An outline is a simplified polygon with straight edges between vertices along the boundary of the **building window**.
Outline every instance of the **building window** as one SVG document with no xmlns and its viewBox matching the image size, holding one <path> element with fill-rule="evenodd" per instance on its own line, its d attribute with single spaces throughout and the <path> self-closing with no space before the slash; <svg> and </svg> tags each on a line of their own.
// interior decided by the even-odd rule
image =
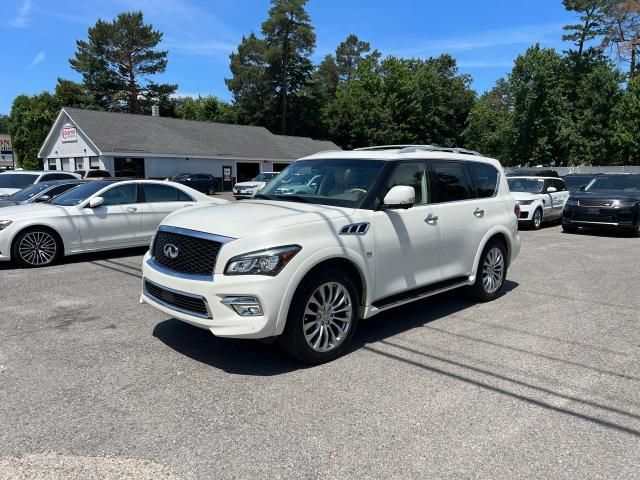
<svg viewBox="0 0 640 480">
<path fill-rule="evenodd" d="M 90 169 L 100 169 L 100 165 L 99 158 L 97 157 L 90 157 Z"/>
<path fill-rule="evenodd" d="M 74 159 L 75 163 L 75 167 L 74 170 L 84 170 L 84 158 L 76 158 Z"/>
<path fill-rule="evenodd" d="M 48 169 L 51 170 L 57 170 L 57 160 L 55 159 L 48 159 Z"/>
</svg>

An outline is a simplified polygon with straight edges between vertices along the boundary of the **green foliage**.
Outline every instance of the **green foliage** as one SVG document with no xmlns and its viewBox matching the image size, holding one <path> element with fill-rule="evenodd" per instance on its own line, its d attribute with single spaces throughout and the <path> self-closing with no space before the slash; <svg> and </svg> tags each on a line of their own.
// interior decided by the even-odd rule
<svg viewBox="0 0 640 480">
<path fill-rule="evenodd" d="M 215 96 L 197 97 L 198 98 L 186 97 L 174 100 L 175 110 L 176 117 L 189 120 L 228 123 L 235 123 L 235 112 L 232 106 L 222 101 Z"/>
<path fill-rule="evenodd" d="M 2 114 L 0 114 L 0 134 L 8 134 L 9 132 L 9 116 Z"/>
<path fill-rule="evenodd" d="M 96 107 L 93 102 L 93 98 L 87 91 L 83 85 L 70 80 L 58 78 L 54 94 L 57 103 L 62 107 L 88 108 L 92 109 Z"/>
<path fill-rule="evenodd" d="M 146 103 L 161 100 L 177 89 L 177 85 L 159 85 L 146 81 L 149 76 L 164 72 L 167 65 L 167 51 L 155 50 L 162 38 L 162 33 L 153 29 L 152 25 L 144 25 L 142 11 L 120 13 L 113 22 L 98 20 L 96 24 L 88 30 L 88 41 L 78 40 L 75 58 L 69 60 L 73 69 L 82 74 L 85 88 L 93 95 L 95 104 L 107 110 L 124 110 L 130 113 L 141 113 L 140 97 L 144 98 Z"/>
<path fill-rule="evenodd" d="M 371 48 L 369 43 L 361 40 L 355 34 L 350 34 L 345 41 L 337 46 L 335 60 L 337 65 L 340 80 L 344 82 L 349 82 L 357 70 L 361 62 L 367 59 L 376 62 L 380 59 L 380 53 L 376 50 L 370 54 Z"/>
<path fill-rule="evenodd" d="M 617 150 L 617 163 L 629 165 L 640 165 L 640 77 L 637 77 L 629 82 L 627 90 L 621 99 L 617 104 L 613 112 L 612 133 L 612 140 Z"/>
</svg>

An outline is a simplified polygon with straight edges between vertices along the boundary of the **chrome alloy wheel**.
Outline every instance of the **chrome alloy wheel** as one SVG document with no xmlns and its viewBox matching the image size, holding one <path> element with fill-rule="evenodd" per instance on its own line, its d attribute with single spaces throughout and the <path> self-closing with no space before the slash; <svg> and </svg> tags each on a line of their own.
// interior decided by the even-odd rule
<svg viewBox="0 0 640 480">
<path fill-rule="evenodd" d="M 535 229 L 539 229 L 541 227 L 542 221 L 542 214 L 540 210 L 539 209 L 534 212 L 533 221 Z"/>
<path fill-rule="evenodd" d="M 51 234 L 41 231 L 35 231 L 27 234 L 21 239 L 18 248 L 19 255 L 24 262 L 32 266 L 42 266 L 47 265 L 53 261 L 57 253 L 57 242 Z"/>
<path fill-rule="evenodd" d="M 323 353 L 331 351 L 338 347 L 345 339 L 352 325 L 354 312 L 351 295 L 345 286 L 336 282 L 328 282 L 316 289 L 307 302 L 303 316 L 303 332 L 308 345 L 315 351 Z"/>
<path fill-rule="evenodd" d="M 504 255 L 499 247 L 493 247 L 487 253 L 483 262 L 482 277 L 483 286 L 487 294 L 493 294 L 501 287 L 504 279 L 505 265 Z"/>
</svg>

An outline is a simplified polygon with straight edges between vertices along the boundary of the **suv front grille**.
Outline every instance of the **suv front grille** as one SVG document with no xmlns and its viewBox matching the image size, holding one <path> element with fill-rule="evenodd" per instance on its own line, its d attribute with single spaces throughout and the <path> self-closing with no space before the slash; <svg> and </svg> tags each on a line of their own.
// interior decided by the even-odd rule
<svg viewBox="0 0 640 480">
<path fill-rule="evenodd" d="M 578 203 L 580 206 L 593 207 L 612 207 L 613 205 L 613 201 L 609 200 L 579 200 Z"/>
<path fill-rule="evenodd" d="M 152 299 L 173 309 L 196 316 L 203 318 L 211 318 L 206 302 L 203 297 L 194 296 L 177 292 L 167 289 L 145 279 L 145 293 Z"/>
<path fill-rule="evenodd" d="M 214 270 L 218 254 L 222 244 L 221 242 L 168 231 L 159 230 L 156 235 L 153 246 L 152 256 L 154 261 L 161 266 L 168 269 L 179 273 L 191 275 L 212 275 Z M 173 258 L 166 253 L 165 248 L 168 251 L 172 250 L 178 254 Z"/>
</svg>

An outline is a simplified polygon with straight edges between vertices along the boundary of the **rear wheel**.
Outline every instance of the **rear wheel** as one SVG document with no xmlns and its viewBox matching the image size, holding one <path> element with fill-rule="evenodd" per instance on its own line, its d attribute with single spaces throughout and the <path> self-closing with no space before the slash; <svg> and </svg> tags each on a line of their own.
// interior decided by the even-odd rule
<svg viewBox="0 0 640 480">
<path fill-rule="evenodd" d="M 207 194 L 210 195 L 215 195 L 216 193 L 216 187 L 214 186 L 210 186 L 208 189 Z"/>
<path fill-rule="evenodd" d="M 490 301 L 498 297 L 502 291 L 506 277 L 507 269 L 507 255 L 506 248 L 502 242 L 495 240 L 489 242 L 485 248 L 480 258 L 475 281 L 471 288 L 474 297 L 478 300 L 484 302 Z"/>
<path fill-rule="evenodd" d="M 61 243 L 56 235 L 49 230 L 41 229 L 30 229 L 19 234 L 14 241 L 12 251 L 13 257 L 18 264 L 22 266 L 31 268 L 48 266 L 52 264 L 57 260 L 61 253 Z"/>
<path fill-rule="evenodd" d="M 291 355 L 306 363 L 318 364 L 333 360 L 345 352 L 353 336 L 358 322 L 359 296 L 353 280 L 343 272 L 331 269 L 326 271 L 315 273 L 306 278 L 295 293 L 289 312 L 285 329 L 279 340 L 282 347 Z"/>
</svg>

